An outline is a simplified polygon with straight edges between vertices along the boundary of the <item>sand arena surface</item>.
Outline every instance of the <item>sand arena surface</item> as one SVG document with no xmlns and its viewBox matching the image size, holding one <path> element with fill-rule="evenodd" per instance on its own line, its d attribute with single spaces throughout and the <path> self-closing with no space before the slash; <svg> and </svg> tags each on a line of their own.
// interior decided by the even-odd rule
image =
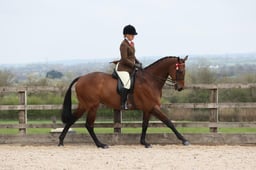
<svg viewBox="0 0 256 170">
<path fill-rule="evenodd" d="M 31 146 L 9 145 L 0 145 L 0 170 L 17 170 L 21 169 L 32 170 L 44 169 L 63 170 L 76 170 L 80 169 L 93 170 L 109 169 L 118 170 L 135 170 L 139 169 L 144 170 L 177 170 L 181 169 L 192 170 L 230 170 L 256 170 L 256 146 L 206 146 L 192 145 L 187 147 L 180 145 L 167 145 L 163 146 L 159 145 L 153 145 L 153 148 L 147 149 L 140 145 L 120 145 L 112 146 L 108 149 L 101 149 L 97 148 L 93 145 L 84 145 L 86 144 L 74 145 L 69 144 L 63 147 L 51 146 Z"/>
</svg>

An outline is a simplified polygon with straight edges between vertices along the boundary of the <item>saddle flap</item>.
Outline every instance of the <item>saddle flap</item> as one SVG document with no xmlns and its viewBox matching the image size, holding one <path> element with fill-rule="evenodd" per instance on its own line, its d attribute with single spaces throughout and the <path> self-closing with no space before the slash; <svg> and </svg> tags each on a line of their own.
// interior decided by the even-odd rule
<svg viewBox="0 0 256 170">
<path fill-rule="evenodd" d="M 116 70 L 117 69 L 114 69 L 112 75 L 113 78 L 117 79 L 118 83 L 117 81 L 117 91 L 120 95 L 121 93 L 121 92 L 124 87 L 124 85 L 119 76 Z M 135 79 L 136 71 L 130 76 L 131 85 L 130 86 L 129 93 L 132 93 L 134 88 Z"/>
</svg>

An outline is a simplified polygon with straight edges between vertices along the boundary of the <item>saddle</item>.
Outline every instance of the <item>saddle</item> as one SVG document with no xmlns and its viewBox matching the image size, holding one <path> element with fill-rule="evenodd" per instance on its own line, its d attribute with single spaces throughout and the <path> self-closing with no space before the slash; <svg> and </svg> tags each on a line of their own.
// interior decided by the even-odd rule
<svg viewBox="0 0 256 170">
<path fill-rule="evenodd" d="M 112 77 L 118 80 L 117 86 L 117 90 L 118 94 L 121 94 L 122 90 L 124 87 L 124 86 L 121 80 L 116 71 L 116 70 L 115 68 L 112 74 Z M 133 71 L 132 75 L 130 75 L 131 85 L 130 89 L 128 91 L 129 93 L 133 93 L 135 80 L 136 71 L 137 70 Z"/>
</svg>

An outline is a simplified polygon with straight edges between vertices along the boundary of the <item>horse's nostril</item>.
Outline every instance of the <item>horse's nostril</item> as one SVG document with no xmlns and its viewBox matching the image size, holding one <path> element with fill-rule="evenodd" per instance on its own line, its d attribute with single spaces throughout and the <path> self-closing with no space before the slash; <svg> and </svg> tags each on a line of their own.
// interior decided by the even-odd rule
<svg viewBox="0 0 256 170">
<path fill-rule="evenodd" d="M 183 90 L 183 87 L 181 87 L 177 84 L 175 84 L 175 90 L 179 91 Z"/>
</svg>

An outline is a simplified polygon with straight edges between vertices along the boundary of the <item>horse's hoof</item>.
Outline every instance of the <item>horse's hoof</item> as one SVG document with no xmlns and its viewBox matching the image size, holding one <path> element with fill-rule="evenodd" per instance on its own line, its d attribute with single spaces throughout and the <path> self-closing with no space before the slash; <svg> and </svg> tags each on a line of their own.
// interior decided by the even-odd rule
<svg viewBox="0 0 256 170">
<path fill-rule="evenodd" d="M 59 142 L 58 146 L 61 147 L 59 146 L 64 146 L 63 142 Z"/>
<path fill-rule="evenodd" d="M 107 149 L 109 148 L 109 146 L 105 144 L 101 144 L 103 145 L 98 146 L 98 148 Z"/>
<path fill-rule="evenodd" d="M 140 144 L 144 145 L 145 148 L 152 148 L 151 144 L 148 143 L 142 140 L 141 142 L 140 140 Z"/>
<path fill-rule="evenodd" d="M 102 148 L 104 149 L 108 149 L 110 147 L 108 145 L 104 145 Z"/>
<path fill-rule="evenodd" d="M 184 142 L 183 140 L 183 145 L 186 146 L 190 145 L 189 141 L 185 140 Z"/>
<path fill-rule="evenodd" d="M 152 148 L 152 145 L 151 144 L 147 144 L 146 143 L 145 148 Z"/>
</svg>

